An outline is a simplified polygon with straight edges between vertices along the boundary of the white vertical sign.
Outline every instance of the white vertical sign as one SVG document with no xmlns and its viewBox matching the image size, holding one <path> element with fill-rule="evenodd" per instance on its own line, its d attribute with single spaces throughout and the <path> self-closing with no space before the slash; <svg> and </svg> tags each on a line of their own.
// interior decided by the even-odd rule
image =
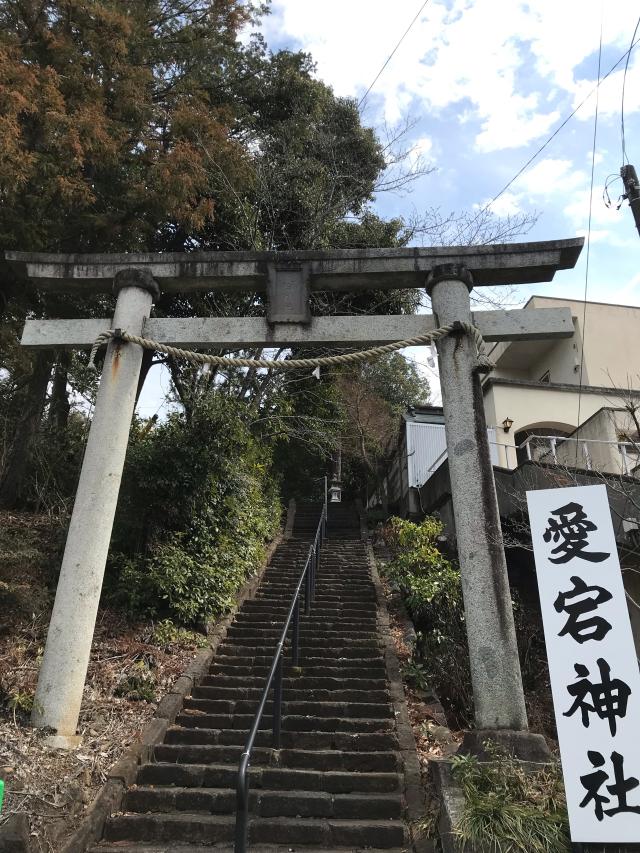
<svg viewBox="0 0 640 853">
<path fill-rule="evenodd" d="M 605 485 L 590 486 L 528 491 L 527 497 L 554 704 L 566 792 L 572 841 L 580 842 L 627 843 L 640 842 L 640 676 Z"/>
</svg>

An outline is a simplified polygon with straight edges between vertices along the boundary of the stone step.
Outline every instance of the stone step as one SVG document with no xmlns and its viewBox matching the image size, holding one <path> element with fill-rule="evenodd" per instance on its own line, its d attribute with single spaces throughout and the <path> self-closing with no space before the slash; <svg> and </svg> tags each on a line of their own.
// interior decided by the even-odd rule
<svg viewBox="0 0 640 853">
<path fill-rule="evenodd" d="M 252 766 L 272 764 L 276 759 L 281 767 L 317 770 L 394 773 L 402 770 L 400 757 L 396 752 L 388 751 L 368 752 L 364 751 L 283 749 L 277 752 L 270 748 L 256 747 L 252 754 Z M 161 744 L 154 748 L 155 761 L 193 764 L 212 763 L 219 764 L 229 763 L 237 766 L 243 749 L 242 745 L 213 745 Z"/>
<path fill-rule="evenodd" d="M 355 598 L 358 594 L 369 595 L 376 590 L 369 576 L 361 576 L 357 579 L 353 578 L 347 578 L 343 575 L 339 577 L 329 577 L 319 573 L 316 577 L 316 592 L 329 595 L 345 594 Z M 300 573 L 289 577 L 278 575 L 265 576 L 263 580 L 264 586 L 257 592 L 271 591 L 293 595 L 300 580 Z M 304 597 L 305 588 L 303 582 L 300 594 Z"/>
<path fill-rule="evenodd" d="M 327 591 L 339 590 L 351 593 L 371 591 L 374 587 L 370 574 L 365 570 L 349 575 L 343 570 L 338 570 L 332 573 L 321 567 L 316 576 L 316 582 L 317 588 L 326 587 Z M 279 569 L 267 569 L 263 576 L 261 587 L 279 586 L 295 589 L 301 577 L 303 568 L 299 572 L 295 570 L 289 574 Z"/>
<path fill-rule="evenodd" d="M 251 766 L 250 783 L 252 789 L 268 788 L 272 790 L 313 791 L 323 791 L 335 794 L 356 793 L 382 793 L 399 792 L 402 788 L 402 776 L 396 772 L 352 772 L 307 770 L 278 767 Z M 149 763 L 140 768 L 137 779 L 139 785 L 170 785 L 182 787 L 235 787 L 239 768 L 232 764 Z"/>
<path fill-rule="evenodd" d="M 318 582 L 327 580 L 341 584 L 350 582 L 372 586 L 372 576 L 371 569 L 367 562 L 355 560 L 350 558 L 338 561 L 332 561 L 324 555 L 316 575 Z M 281 565 L 273 564 L 266 568 L 263 576 L 266 580 L 276 578 L 297 582 L 306 566 L 306 559 L 294 563 L 290 561 L 286 564 Z"/>
<path fill-rule="evenodd" d="M 375 602 L 370 602 L 342 604 L 338 602 L 334 606 L 312 605 L 312 614 L 317 617 L 333 617 L 334 619 L 349 616 L 357 618 L 375 614 Z M 290 603 L 284 600 L 276 602 L 263 599 L 251 599 L 243 604 L 240 613 L 268 613 L 274 618 L 281 613 L 286 617 L 290 608 Z"/>
<path fill-rule="evenodd" d="M 349 650 L 347 646 L 332 648 L 300 646 L 300 661 L 294 675 L 299 674 L 298 669 L 303 666 L 305 670 L 328 665 L 336 670 L 345 667 L 375 666 L 383 660 L 383 648 L 372 649 L 356 647 Z M 260 667 L 271 667 L 276 645 L 270 647 L 265 643 L 263 647 L 236 646 L 230 641 L 218 647 L 218 652 L 212 667 L 229 665 L 242 666 L 255 666 L 259 672 Z M 292 651 L 289 643 L 286 644 L 284 662 L 285 667 L 291 666 Z"/>
<path fill-rule="evenodd" d="M 354 641 L 353 645 L 334 646 L 323 644 L 320 638 L 314 640 L 310 640 L 308 644 L 300 644 L 300 657 L 306 659 L 317 656 L 319 652 L 324 651 L 333 658 L 376 658 L 381 656 L 381 645 L 377 643 L 373 644 L 369 641 Z M 263 657 L 268 656 L 271 662 L 275 649 L 275 644 L 270 650 L 265 642 L 255 646 L 253 639 L 244 643 L 235 638 L 219 644 L 217 657 L 234 657 L 251 658 L 258 660 Z"/>
<path fill-rule="evenodd" d="M 281 734 L 281 745 L 283 749 L 364 751 L 369 752 L 398 749 L 398 739 L 394 732 L 331 732 L 312 729 L 311 731 L 299 731 L 283 730 Z M 242 746 L 246 743 L 249 733 L 249 728 L 243 729 L 210 729 L 190 727 L 173 727 L 167 731 L 164 743 L 174 745 L 233 745 Z M 267 748 L 272 745 L 272 731 L 264 730 L 257 733 L 255 744 Z"/>
<path fill-rule="evenodd" d="M 319 627 L 310 627 L 301 623 L 300 630 L 300 641 L 304 643 L 309 640 L 322 639 L 326 642 L 338 641 L 338 645 L 356 640 L 360 642 L 368 640 L 376 643 L 380 642 L 377 632 L 369 629 L 358 631 L 343 629 L 342 631 L 323 629 Z M 233 641 L 247 638 L 278 641 L 281 635 L 283 626 L 263 627 L 255 627 L 251 625 L 240 625 L 232 624 L 227 631 L 226 638 Z"/>
<path fill-rule="evenodd" d="M 251 788 L 249 808 L 252 817 L 278 817 L 364 819 L 373 814 L 378 819 L 400 819 L 403 811 L 403 802 L 399 793 L 379 794 L 368 793 L 352 794 L 333 794 L 321 791 L 288 791 Z M 235 788 L 183 787 L 171 787 L 137 786 L 127 792 L 123 805 L 123 812 L 144 813 L 164 813 L 179 812 L 202 813 L 218 815 L 235 814 L 237 801 Z"/>
<path fill-rule="evenodd" d="M 377 620 L 377 609 L 373 602 L 369 604 L 361 604 L 353 605 L 338 603 L 330 607 L 312 604 L 310 615 L 312 619 L 322 623 L 353 622 L 363 622 Z M 263 600 L 254 600 L 244 605 L 241 611 L 242 616 L 249 615 L 254 616 L 254 621 L 277 621 L 283 624 L 288 615 L 291 603 L 284 600 L 277 604 Z M 261 620 L 256 619 L 260 615 Z"/>
<path fill-rule="evenodd" d="M 305 843 L 330 847 L 350 845 L 377 846 L 386 849 L 403 845 L 406 839 L 406 830 L 401 821 L 314 819 L 273 817 L 252 819 L 249 825 L 249 841 L 285 844 Z M 105 828 L 105 839 L 112 841 L 176 841 L 197 844 L 210 844 L 233 840 L 235 818 L 231 816 L 210 815 L 187 813 L 167 814 L 123 814 L 108 819 Z"/>
<path fill-rule="evenodd" d="M 377 620 L 376 616 L 363 617 L 358 619 L 336 619 L 332 620 L 316 617 L 312 614 L 308 617 L 301 613 L 301 628 L 313 629 L 321 631 L 325 629 L 337 631 L 366 630 L 375 631 L 377 627 Z M 233 626 L 242 627 L 246 626 L 282 629 L 286 616 L 280 619 L 276 617 L 272 618 L 262 613 L 250 614 L 238 613 L 234 619 Z"/>
<path fill-rule="evenodd" d="M 205 853 L 221 851 L 225 853 L 230 853 L 230 848 L 228 843 L 208 845 L 204 849 L 201 845 L 163 844 L 142 844 L 135 842 L 119 842 L 115 844 L 103 843 L 87 848 L 89 853 L 116 853 L 121 850 L 127 853 Z M 329 849 L 297 844 L 294 850 L 300 853 L 382 853 L 379 848 L 374 849 L 369 847 L 341 847 L 333 846 Z M 293 848 L 291 846 L 252 844 L 250 853 L 292 853 Z M 384 853 L 407 853 L 406 848 L 388 848 Z"/>
<path fill-rule="evenodd" d="M 369 657 L 350 657 L 342 659 L 337 655 L 326 655 L 322 657 L 315 657 L 301 653 L 298 669 L 302 669 L 306 674 L 317 674 L 328 669 L 339 670 L 345 667 L 360 671 L 364 674 L 369 675 L 371 670 L 384 671 L 384 662 L 381 654 Z M 216 667 L 217 671 L 223 671 L 229 667 L 237 671 L 241 668 L 247 671 L 247 674 L 253 673 L 258 675 L 268 672 L 273 662 L 273 655 L 264 655 L 255 657 L 242 655 L 225 655 L 219 654 L 217 658 Z M 290 675 L 293 668 L 290 660 L 285 660 L 285 674 Z"/>
<path fill-rule="evenodd" d="M 338 696 L 339 692 L 355 692 L 387 690 L 387 682 L 385 676 L 358 677 L 357 673 L 346 681 L 342 676 L 343 668 L 336 668 L 337 676 L 308 676 L 304 671 L 300 674 L 290 676 L 283 679 L 283 686 L 285 691 L 303 691 L 328 690 L 341 701 L 348 697 Z M 220 673 L 213 673 L 204 677 L 199 686 L 215 688 L 221 691 L 228 690 L 242 690 L 251 691 L 245 698 L 260 696 L 265 684 L 265 679 L 257 676 L 250 677 L 234 675 L 224 675 Z"/>
<path fill-rule="evenodd" d="M 371 648 L 379 650 L 383 645 L 381 640 L 371 636 L 367 637 L 350 637 L 343 635 L 339 637 L 328 637 L 316 635 L 308 631 L 300 635 L 300 649 L 315 649 L 319 648 L 340 649 L 347 647 L 354 649 L 367 649 Z M 258 632 L 252 632 L 254 636 L 247 636 L 235 634 L 231 636 L 227 635 L 227 639 L 221 646 L 233 646 L 237 648 L 259 648 L 264 649 L 268 644 L 267 640 L 271 640 L 274 649 L 280 634 L 274 632 L 275 636 L 269 637 L 262 635 Z M 257 643 L 260 639 L 263 642 Z"/>
<path fill-rule="evenodd" d="M 387 702 L 333 702 L 289 701 L 285 694 L 283 704 L 283 716 L 303 716 L 307 715 L 313 718 L 331 717 L 348 718 L 381 719 L 394 718 L 393 706 Z M 184 705 L 185 709 L 197 709 L 212 714 L 244 714 L 251 715 L 256 712 L 258 703 L 252 700 L 209 699 L 193 696 L 186 699 Z M 265 704 L 265 714 L 271 714 L 274 703 L 270 700 Z"/>
<path fill-rule="evenodd" d="M 300 666 L 296 673 L 289 660 L 285 662 L 284 674 L 285 678 L 297 674 L 301 671 L 303 675 L 312 678 L 342 678 L 346 679 L 357 678 L 384 678 L 386 674 L 385 662 L 372 659 L 365 661 L 350 660 L 347 666 L 334 666 L 338 661 L 323 662 L 319 659 L 315 659 L 311 662 L 306 659 L 300 661 Z M 228 658 L 223 662 L 219 661 L 212 666 L 209 674 L 213 677 L 219 676 L 257 678 L 264 684 L 271 665 L 271 661 L 258 665 L 245 664 L 235 658 Z"/>
<path fill-rule="evenodd" d="M 330 592 L 317 588 L 312 600 L 314 607 L 325 606 L 332 606 L 340 604 L 344 606 L 359 606 L 360 604 L 375 605 L 376 599 L 375 593 L 371 591 L 359 593 L 343 593 L 334 591 Z M 286 603 L 290 605 L 295 589 L 274 587 L 260 590 L 252 600 L 256 602 Z M 302 605 L 305 600 L 304 591 L 300 598 Z"/>
<path fill-rule="evenodd" d="M 171 843 L 146 844 L 122 841 L 116 844 L 102 843 L 88 848 L 88 853 L 116 853 L 121 850 L 127 853 L 210 853 L 216 853 L 220 851 L 230 853 L 230 847 L 228 843 L 209 845 L 204 848 L 200 845 L 186 845 Z M 334 845 L 330 848 L 320 848 L 297 844 L 294 850 L 300 853 L 382 853 L 379 848 L 361 847 L 339 847 Z M 252 844 L 250 853 L 292 853 L 293 848 L 291 846 Z M 407 853 L 406 848 L 387 848 L 384 853 Z"/>
<path fill-rule="evenodd" d="M 394 727 L 394 719 L 338 718 L 334 717 L 322 718 L 305 716 L 283 716 L 282 723 L 283 729 L 290 732 L 374 732 L 391 731 Z M 248 730 L 252 725 L 256 715 L 209 714 L 200 710 L 188 709 L 176 717 L 176 725 L 185 728 L 210 729 L 239 729 Z M 272 730 L 272 716 L 264 714 L 261 721 L 259 730 Z"/>
<path fill-rule="evenodd" d="M 286 679 L 282 691 L 289 701 L 325 701 L 348 702 L 390 702 L 389 695 L 383 683 L 365 690 L 336 689 L 311 686 L 301 688 L 298 683 L 300 679 Z M 257 687 L 226 687 L 213 684 L 204 684 L 194 689 L 193 695 L 198 698 L 237 700 L 243 699 L 256 701 L 261 698 L 264 687 L 264 683 L 259 682 Z M 326 679 L 326 681 L 332 682 L 336 679 Z"/>
</svg>

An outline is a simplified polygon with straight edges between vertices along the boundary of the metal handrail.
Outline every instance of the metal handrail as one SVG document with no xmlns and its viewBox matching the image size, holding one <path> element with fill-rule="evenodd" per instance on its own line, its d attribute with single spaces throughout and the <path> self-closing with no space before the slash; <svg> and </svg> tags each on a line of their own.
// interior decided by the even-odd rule
<svg viewBox="0 0 640 853">
<path fill-rule="evenodd" d="M 321 515 L 313 542 L 308 551 L 304 567 L 297 584 L 283 629 L 277 645 L 262 696 L 239 763 L 236 792 L 236 817 L 234 853 L 246 853 L 247 845 L 249 790 L 248 772 L 250 764 L 251 755 L 272 686 L 274 690 L 272 721 L 272 747 L 280 750 L 281 736 L 283 686 L 283 653 L 289 629 L 293 621 L 292 638 L 292 664 L 297 667 L 299 663 L 300 623 L 300 595 L 304 582 L 305 594 L 305 615 L 309 616 L 315 593 L 316 578 L 323 544 L 326 537 L 327 515 L 327 480 L 325 476 L 325 496 Z"/>
<path fill-rule="evenodd" d="M 587 470 L 591 470 L 592 466 L 591 456 L 589 452 L 589 445 L 594 444 L 616 446 L 620 453 L 622 460 L 622 473 L 629 475 L 630 469 L 628 454 L 630 448 L 631 453 L 638 452 L 639 447 L 637 443 L 626 441 L 615 441 L 603 439 L 582 438 L 573 436 L 543 435 L 532 434 L 519 444 L 515 445 L 494 441 L 489 441 L 490 445 L 504 448 L 508 466 L 509 460 L 509 451 L 525 450 L 529 461 L 533 461 L 532 445 L 543 441 L 548 444 L 548 449 L 541 448 L 544 456 L 550 456 L 557 465 L 557 447 L 565 442 L 574 442 L 582 444 L 583 454 L 586 462 Z M 448 456 L 448 448 L 444 450 L 429 467 L 426 483 Z"/>
</svg>

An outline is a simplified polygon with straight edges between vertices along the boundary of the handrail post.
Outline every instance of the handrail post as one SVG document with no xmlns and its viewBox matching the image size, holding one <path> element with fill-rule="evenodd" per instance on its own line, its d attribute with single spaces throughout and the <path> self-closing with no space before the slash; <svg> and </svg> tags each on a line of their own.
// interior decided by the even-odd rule
<svg viewBox="0 0 640 853">
<path fill-rule="evenodd" d="M 317 542 L 314 542 L 314 545 L 312 546 L 311 575 L 311 599 L 312 603 L 315 598 L 316 572 L 317 572 Z"/>
<path fill-rule="evenodd" d="M 247 773 L 250 759 L 249 753 L 245 751 L 242 755 L 240 765 L 237 782 L 237 803 L 235 833 L 234 853 L 246 853 L 248 820 L 248 807 L 249 803 Z"/>
<path fill-rule="evenodd" d="M 308 556 L 307 561 L 305 580 L 305 615 L 310 617 L 311 611 L 311 560 Z"/>
<path fill-rule="evenodd" d="M 292 649 L 292 665 L 296 668 L 299 664 L 299 647 L 300 625 L 300 602 L 298 597 L 296 601 L 293 618 Z"/>
<path fill-rule="evenodd" d="M 622 472 L 625 476 L 629 474 L 629 468 L 627 452 L 625 444 L 621 443 L 618 447 L 622 458 Z"/>
<path fill-rule="evenodd" d="M 281 741 L 282 707 L 283 683 L 283 658 L 280 656 L 275 674 L 274 683 L 273 716 L 273 748 L 280 749 Z"/>
</svg>

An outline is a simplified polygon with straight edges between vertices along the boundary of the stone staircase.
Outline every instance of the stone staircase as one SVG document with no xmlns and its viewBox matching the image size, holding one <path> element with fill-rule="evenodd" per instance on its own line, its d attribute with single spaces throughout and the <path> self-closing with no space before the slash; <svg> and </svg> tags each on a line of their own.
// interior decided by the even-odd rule
<svg viewBox="0 0 640 853">
<path fill-rule="evenodd" d="M 403 763 L 398 747 L 394 709 L 390 699 L 383 644 L 378 629 L 376 593 L 363 544 L 356 533 L 357 513 L 345 506 L 329 513 L 329 536 L 324 548 L 311 617 L 301 616 L 301 668 L 285 664 L 282 749 L 271 749 L 271 702 L 267 707 L 253 754 L 250 775 L 249 850 L 258 853 L 295 850 L 309 852 L 383 850 L 398 852 L 411 849 L 405 816 Z M 238 762 L 261 695 L 277 640 L 309 547 L 309 538 L 293 538 L 279 547 L 266 570 L 256 596 L 242 605 L 218 650 L 208 676 L 193 691 L 162 745 L 156 746 L 152 762 L 140 767 L 136 784 L 127 792 L 122 811 L 107 820 L 103 841 L 91 849 L 97 853 L 120 850 L 154 853 L 190 853 L 203 848 L 231 851 L 233 847 Z M 306 534 L 309 518 L 315 511 L 314 533 L 319 511 L 314 507 L 301 511 L 293 535 Z"/>
</svg>

